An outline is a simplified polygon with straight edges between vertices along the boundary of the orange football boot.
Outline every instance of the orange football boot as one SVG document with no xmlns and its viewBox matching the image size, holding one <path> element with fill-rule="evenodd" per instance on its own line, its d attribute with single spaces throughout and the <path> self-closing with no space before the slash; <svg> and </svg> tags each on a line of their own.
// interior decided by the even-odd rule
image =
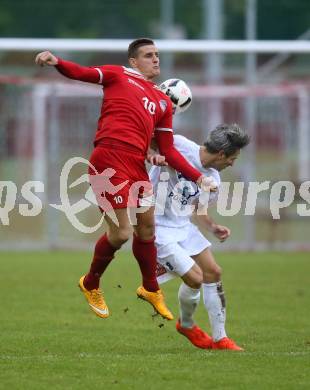
<svg viewBox="0 0 310 390">
<path fill-rule="evenodd" d="M 185 328 L 181 326 L 180 321 L 179 319 L 176 324 L 176 328 L 179 333 L 183 335 L 195 346 L 202 349 L 212 349 L 213 345 L 213 343 L 212 339 L 209 335 L 196 325 L 195 325 L 191 328 Z"/>
<path fill-rule="evenodd" d="M 84 285 L 83 280 L 84 282 L 85 275 L 80 278 L 79 283 L 78 285 L 81 291 L 84 295 L 92 311 L 98 316 L 102 318 L 107 318 L 109 315 L 109 310 L 104 300 L 104 299 L 103 295 L 100 289 L 87 290 Z"/>
<path fill-rule="evenodd" d="M 164 318 L 168 320 L 173 320 L 173 316 L 169 309 L 167 307 L 165 303 L 163 292 L 160 290 L 155 291 L 157 292 L 152 292 L 148 291 L 142 286 L 140 286 L 137 290 L 136 292 L 138 297 L 148 302 L 153 306 L 154 310 Z"/>
<path fill-rule="evenodd" d="M 225 337 L 216 342 L 213 342 L 213 349 L 227 350 L 244 351 L 244 349 L 238 346 L 233 340 L 228 338 L 229 337 Z"/>
</svg>

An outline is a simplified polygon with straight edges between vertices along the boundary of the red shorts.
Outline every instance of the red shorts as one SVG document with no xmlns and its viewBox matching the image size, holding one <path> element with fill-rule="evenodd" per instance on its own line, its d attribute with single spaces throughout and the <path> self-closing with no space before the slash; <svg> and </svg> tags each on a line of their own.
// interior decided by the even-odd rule
<svg viewBox="0 0 310 390">
<path fill-rule="evenodd" d="M 139 207 L 139 199 L 144 196 L 152 195 L 152 187 L 145 165 L 145 156 L 134 148 L 131 149 L 114 143 L 112 144 L 101 144 L 96 146 L 90 158 L 89 176 L 91 185 L 94 192 L 99 206 L 102 211 L 106 212 L 112 209 L 118 209 L 130 207 Z"/>
</svg>

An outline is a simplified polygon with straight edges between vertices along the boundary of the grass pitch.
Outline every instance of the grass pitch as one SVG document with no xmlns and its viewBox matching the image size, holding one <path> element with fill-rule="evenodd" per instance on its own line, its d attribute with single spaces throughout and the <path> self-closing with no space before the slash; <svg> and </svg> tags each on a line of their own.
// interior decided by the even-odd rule
<svg viewBox="0 0 310 390">
<path fill-rule="evenodd" d="M 88 268 L 91 257 L 90 253 L 0 253 L 1 265 L 1 283 L 0 388 L 7 389 L 154 389 L 252 389 L 310 389 L 310 312 L 310 257 L 308 253 L 266 254 L 218 254 L 217 259 L 224 271 L 223 278 L 227 301 L 227 333 L 247 350 L 243 353 L 199 350 L 195 348 L 182 336 L 175 331 L 175 323 L 152 317 L 152 308 L 146 303 L 136 299 L 135 290 L 140 281 L 138 268 L 130 253 L 120 253 L 105 274 L 103 283 L 106 299 L 112 314 L 108 319 L 101 319 L 92 314 L 77 287 L 78 279 Z M 177 316 L 177 292 L 180 281 L 174 280 L 163 286 L 169 306 Z M 201 302 L 196 317 L 198 324 L 209 331 L 207 315 Z"/>
</svg>

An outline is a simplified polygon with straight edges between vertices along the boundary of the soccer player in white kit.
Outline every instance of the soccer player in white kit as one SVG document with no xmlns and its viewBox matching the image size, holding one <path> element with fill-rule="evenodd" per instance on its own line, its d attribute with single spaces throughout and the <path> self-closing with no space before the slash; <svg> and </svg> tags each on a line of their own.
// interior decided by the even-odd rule
<svg viewBox="0 0 310 390">
<path fill-rule="evenodd" d="M 200 189 L 194 182 L 188 181 L 178 172 L 169 166 L 153 166 L 149 173 L 156 195 L 156 207 L 155 211 L 157 255 L 159 264 L 158 281 L 162 283 L 177 275 L 181 277 L 183 281 L 179 289 L 178 296 L 180 311 L 180 316 L 176 326 L 177 331 L 189 339 L 192 344 L 199 348 L 208 349 L 243 350 L 233 340 L 227 337 L 225 329 L 226 311 L 224 293 L 221 280 L 221 269 L 216 262 L 210 249 L 211 243 L 205 238 L 196 225 L 191 222 L 192 214 L 196 213 L 198 224 L 206 227 L 217 238 L 222 242 L 230 236 L 229 228 L 219 225 L 208 216 L 206 212 L 208 205 L 216 202 L 220 183 L 220 171 L 232 165 L 240 153 L 241 149 L 249 143 L 249 136 L 236 124 L 228 125 L 224 124 L 218 126 L 208 134 L 206 142 L 201 146 L 180 135 L 174 135 L 174 146 L 191 164 L 203 174 L 214 179 L 213 185 L 217 190 L 206 195 L 201 193 Z M 212 331 L 212 338 L 195 324 L 193 316 L 200 300 L 200 292 L 202 286 L 203 303 L 207 311 Z"/>
</svg>

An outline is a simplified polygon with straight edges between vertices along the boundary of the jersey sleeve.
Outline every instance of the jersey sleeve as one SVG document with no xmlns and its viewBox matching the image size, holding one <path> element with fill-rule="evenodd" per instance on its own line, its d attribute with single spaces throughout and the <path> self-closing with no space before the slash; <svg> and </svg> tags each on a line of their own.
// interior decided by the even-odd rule
<svg viewBox="0 0 310 390">
<path fill-rule="evenodd" d="M 121 67 L 113 65 L 107 65 L 90 67 L 82 66 L 76 63 L 59 58 L 58 59 L 58 64 L 55 66 L 58 71 L 66 77 L 76 80 L 93 83 L 106 85 L 115 79 L 120 72 Z"/>
<path fill-rule="evenodd" d="M 71 79 L 88 82 L 93 83 L 99 83 L 102 78 L 99 68 L 82 66 L 76 63 L 58 58 L 58 64 L 54 67 L 63 75 Z"/>
<path fill-rule="evenodd" d="M 118 65 L 102 65 L 104 66 L 94 67 L 100 74 L 100 79 L 99 83 L 104 85 L 105 86 L 116 80 L 119 76 L 119 75 L 123 73 L 123 67 Z"/>
<path fill-rule="evenodd" d="M 202 174 L 189 163 L 180 153 L 174 146 L 173 139 L 173 135 L 172 131 L 165 131 L 157 129 L 154 134 L 157 142 L 160 153 L 165 156 L 167 163 L 173 168 L 182 174 L 186 179 L 196 182 Z"/>
<path fill-rule="evenodd" d="M 160 131 L 169 132 L 173 133 L 172 126 L 172 120 L 173 114 L 172 109 L 172 105 L 170 100 L 163 99 L 159 102 L 165 106 L 166 104 L 166 109 L 164 114 L 160 119 L 156 125 L 155 130 L 156 131 Z"/>
</svg>

